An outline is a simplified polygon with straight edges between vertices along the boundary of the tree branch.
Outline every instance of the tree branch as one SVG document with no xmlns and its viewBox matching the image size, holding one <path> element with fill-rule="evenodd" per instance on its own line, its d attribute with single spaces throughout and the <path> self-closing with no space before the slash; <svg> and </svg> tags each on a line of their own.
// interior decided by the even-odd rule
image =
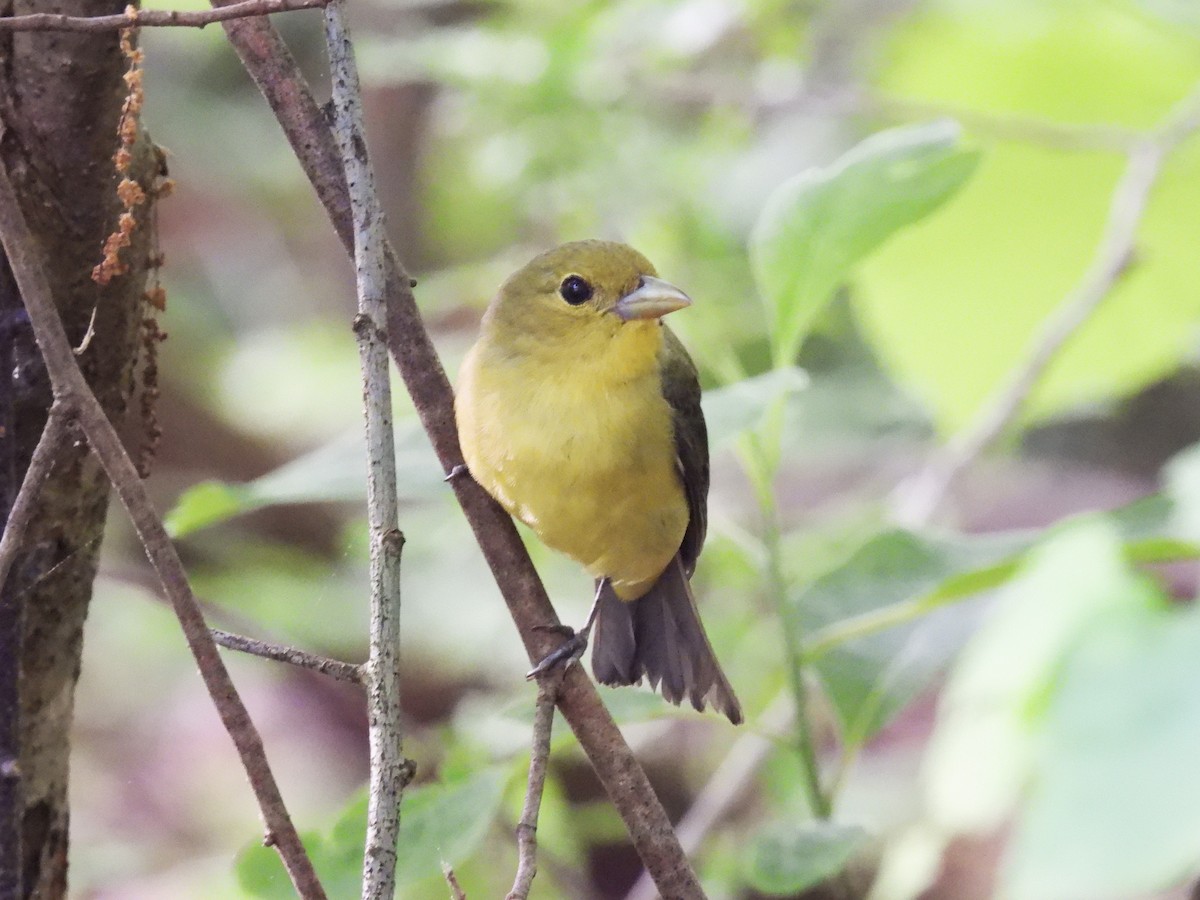
<svg viewBox="0 0 1200 900">
<path fill-rule="evenodd" d="M 646 96 L 662 96 L 672 104 L 736 106 L 756 116 L 775 114 L 840 117 L 867 116 L 891 122 L 925 121 L 937 118 L 951 118 L 963 125 L 965 130 L 991 140 L 1028 143 L 1066 152 L 1104 152 L 1127 153 L 1147 136 L 1142 130 L 1108 123 L 1069 123 L 1033 116 L 985 111 L 962 105 L 926 101 L 877 91 L 865 86 L 850 84 L 814 87 L 805 82 L 790 93 L 765 98 L 742 78 L 706 77 L 690 72 L 687 77 L 639 86 Z"/>
<path fill-rule="evenodd" d="M 459 882 L 456 874 L 452 866 L 443 861 L 442 865 L 443 875 L 448 887 L 450 891 L 451 900 L 468 900 Z"/>
<path fill-rule="evenodd" d="M 758 730 L 744 733 L 735 741 L 676 827 L 680 842 L 688 854 L 696 853 L 705 838 L 750 788 L 758 771 L 781 742 L 780 734 L 793 727 L 796 712 L 795 699 L 791 691 L 786 689 L 778 694 L 759 719 Z M 651 880 L 643 873 L 624 900 L 654 900 L 658 895 Z"/>
<path fill-rule="evenodd" d="M 364 389 L 368 470 L 368 505 L 371 594 L 370 654 L 364 670 L 368 701 L 370 757 L 370 782 L 362 888 L 362 900 L 390 900 L 395 894 L 395 872 L 402 791 L 414 772 L 412 764 L 403 757 L 400 699 L 400 560 L 404 539 L 397 526 L 398 506 L 388 351 L 383 327 L 387 318 L 385 300 L 387 260 L 385 220 L 375 189 L 374 173 L 366 149 L 359 78 L 345 17 L 343 0 L 332 0 L 325 9 L 325 30 L 332 82 L 333 131 L 341 152 L 353 220 L 358 306 L 353 328 L 357 337 Z"/>
<path fill-rule="evenodd" d="M 919 472 L 897 487 L 893 507 L 895 517 L 906 525 L 926 524 L 937 513 L 957 478 L 1001 436 L 1018 415 L 1048 366 L 1074 334 L 1089 320 L 1116 286 L 1135 258 L 1136 237 L 1151 194 L 1166 160 L 1182 141 L 1200 128 L 1200 85 L 1175 106 L 1162 125 L 1129 150 L 1127 165 L 1113 193 L 1105 230 L 1090 265 L 1076 286 L 1044 322 L 1025 357 L 968 428 L 959 434 Z"/>
<path fill-rule="evenodd" d="M 513 886 L 505 900 L 527 900 L 537 869 L 537 824 L 548 765 L 556 694 L 561 681 L 562 669 L 547 672 L 539 681 L 532 733 L 531 757 L 525 798 L 521 815 L 516 830 L 519 859 Z"/>
<path fill-rule="evenodd" d="M 53 302 L 43 264 L 18 202 L 6 168 L 0 163 L 0 236 L 49 373 L 56 402 L 60 403 L 65 415 L 75 416 L 128 513 L 174 607 L 185 636 L 213 702 L 240 755 L 266 823 L 266 841 L 276 846 L 297 892 L 306 899 L 326 897 L 290 819 L 268 763 L 260 737 L 221 660 L 177 554 L 135 468 L 117 434 L 83 376 Z"/>
<path fill-rule="evenodd" d="M 314 654 L 292 647 L 260 640 L 210 627 L 210 633 L 217 644 L 229 649 L 266 659 L 285 663 L 319 673 L 341 681 L 359 685 L 363 684 L 362 668 L 358 665 Z"/>
<path fill-rule="evenodd" d="M 129 13 L 90 17 L 48 13 L 39 13 L 0 17 L 0 31 L 16 32 L 40 31 L 101 32 L 117 30 L 128 27 L 189 27 L 202 28 L 210 24 L 248 17 L 258 17 L 276 13 L 325 7 L 329 0 L 244 0 L 215 9 L 193 11 L 145 10 Z"/>
<path fill-rule="evenodd" d="M 663 896 L 687 900 L 705 895 L 647 778 L 581 666 L 571 666 L 556 700 L 625 824 L 634 845 Z M 277 57 L 269 49 L 280 41 L 269 21 L 257 19 L 226 24 L 230 40 L 271 105 L 344 243 L 352 232 L 344 185 L 329 173 L 326 160 L 337 155 L 329 129 L 318 127 L 322 117 L 309 88 L 289 57 Z M 386 297 L 388 308 L 387 339 L 393 357 L 445 472 L 463 463 L 455 426 L 452 390 L 422 322 L 409 279 L 389 246 Z M 453 488 L 512 615 L 532 663 L 543 658 L 557 646 L 558 639 L 536 626 L 558 624 L 558 619 L 510 517 L 470 478 L 453 479 Z"/>
<path fill-rule="evenodd" d="M 44 482 L 52 470 L 60 445 L 67 433 L 68 421 L 66 408 L 61 404 L 55 404 L 51 408 L 41 436 L 32 456 L 24 479 L 6 520 L 3 532 L 0 536 L 0 589 L 4 586 L 11 566 L 17 554 L 22 537 L 35 512 L 34 501 Z M 12 658 L 18 661 L 19 654 Z"/>
<path fill-rule="evenodd" d="M 1011 141 L 1038 145 L 1067 152 L 1130 152 L 1145 135 L 1136 130 L 1106 123 L 1065 123 L 1037 117 L 982 111 L 967 106 L 930 102 L 872 91 L 865 88 L 848 86 L 831 92 L 801 92 L 793 98 L 785 98 L 777 105 L 816 113 L 869 115 L 892 121 L 917 121 L 949 117 L 960 123 L 967 131 L 998 141 Z"/>
</svg>

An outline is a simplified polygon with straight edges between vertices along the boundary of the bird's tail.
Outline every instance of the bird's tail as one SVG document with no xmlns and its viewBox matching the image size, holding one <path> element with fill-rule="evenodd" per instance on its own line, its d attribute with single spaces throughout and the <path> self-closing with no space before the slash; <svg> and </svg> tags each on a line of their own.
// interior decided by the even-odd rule
<svg viewBox="0 0 1200 900">
<path fill-rule="evenodd" d="M 663 697 L 678 705 L 686 696 L 698 711 L 710 703 L 737 725 L 744 721 L 741 707 L 715 655 L 705 632 L 680 559 L 677 555 L 646 595 L 634 601 L 621 601 L 607 582 L 600 587 L 597 618 L 593 638 L 592 667 L 597 680 L 608 685 L 626 685 L 638 683 L 644 675 L 653 688 L 660 688 Z"/>
</svg>

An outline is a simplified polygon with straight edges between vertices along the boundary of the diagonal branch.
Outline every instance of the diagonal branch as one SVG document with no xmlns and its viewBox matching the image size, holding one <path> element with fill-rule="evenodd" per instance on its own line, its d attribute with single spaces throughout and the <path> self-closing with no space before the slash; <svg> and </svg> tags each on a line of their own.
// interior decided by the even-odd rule
<svg viewBox="0 0 1200 900">
<path fill-rule="evenodd" d="M 1024 361 L 1011 373 L 1008 380 L 987 403 L 972 425 L 959 434 L 916 475 L 896 490 L 895 516 L 907 525 L 925 524 L 936 514 L 957 478 L 1004 433 L 1020 412 L 1040 378 L 1063 347 L 1101 306 L 1134 261 L 1137 234 L 1152 192 L 1167 159 L 1181 143 L 1200 128 L 1200 85 L 1178 103 L 1158 129 L 1136 143 L 1129 152 L 1127 165 L 1113 193 L 1107 223 L 1091 263 L 1076 286 L 1045 321 L 1039 334 L 1034 338 Z"/>
<path fill-rule="evenodd" d="M 202 28 L 210 24 L 241 18 L 264 16 L 275 13 L 325 7 L 329 0 L 244 0 L 217 9 L 189 11 L 159 10 L 140 10 L 130 13 L 96 16 L 73 16 L 51 13 L 35 13 L 13 16 L 0 16 L 0 31 L 16 32 L 35 31 L 104 32 L 131 27 L 189 27 Z"/>
<path fill-rule="evenodd" d="M 783 689 L 763 712 L 757 723 L 759 730 L 746 732 L 738 737 L 676 826 L 680 842 L 688 853 L 695 853 L 712 830 L 727 817 L 731 809 L 742 800 L 754 783 L 755 778 L 774 750 L 790 739 L 778 737 L 793 727 L 796 712 L 795 699 L 792 690 Z M 654 900 L 658 895 L 653 884 L 643 873 L 624 900 Z"/>
<path fill-rule="evenodd" d="M 181 562 L 157 512 L 153 508 L 137 470 L 79 368 L 54 303 L 42 260 L 25 220 L 6 169 L 0 163 L 0 237 L 27 310 L 52 383 L 55 398 L 65 415 L 77 418 L 95 454 L 113 484 L 171 601 L 211 698 L 238 751 L 259 804 L 267 829 L 266 842 L 276 846 L 295 888 L 304 899 L 326 897 L 290 819 L 268 763 L 262 741 L 222 661 L 208 629 Z"/>
<path fill-rule="evenodd" d="M 664 898 L 702 898 L 704 893 L 647 778 L 581 666 L 571 666 L 557 696 L 557 705 L 575 734 L 622 819 L 643 862 Z M 268 20 L 254 19 L 225 24 L 230 40 L 272 107 L 326 209 L 339 236 L 349 249 L 352 232 L 345 186 L 330 170 L 328 160 L 338 158 L 333 138 L 305 81 L 288 55 L 279 56 L 270 48 L 280 46 L 280 39 Z M 463 463 L 454 418 L 452 390 L 425 328 L 412 292 L 412 283 L 388 246 L 386 298 L 388 306 L 387 338 L 392 355 L 445 472 Z M 543 658 L 557 646 L 557 638 L 537 626 L 554 625 L 559 621 L 511 519 L 471 478 L 457 478 L 451 484 L 509 608 L 532 663 Z"/>
</svg>

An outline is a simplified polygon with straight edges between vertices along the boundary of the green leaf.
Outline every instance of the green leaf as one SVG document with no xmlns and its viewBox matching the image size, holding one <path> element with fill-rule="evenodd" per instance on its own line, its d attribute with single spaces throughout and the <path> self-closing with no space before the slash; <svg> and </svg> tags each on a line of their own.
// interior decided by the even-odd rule
<svg viewBox="0 0 1200 900">
<path fill-rule="evenodd" d="M 511 771 L 510 767 L 493 767 L 456 783 L 427 785 L 406 792 L 402 807 L 397 874 L 398 886 L 441 874 L 443 861 L 453 866 L 466 859 L 478 848 L 495 818 Z"/>
<path fill-rule="evenodd" d="M 290 900 L 294 895 L 294 890 L 275 851 L 259 843 L 255 843 L 244 848 L 238 855 L 235 862 L 235 872 L 240 887 L 251 896 L 271 900 Z"/>
<path fill-rule="evenodd" d="M 402 802 L 396 880 L 398 889 L 425 879 L 442 877 L 442 862 L 458 866 L 476 852 L 497 814 L 511 770 L 507 767 L 491 767 L 465 778 L 447 783 L 428 784 L 406 790 Z M 365 792 L 360 792 L 341 813 L 328 838 L 306 837 L 304 842 L 330 897 L 356 897 L 360 891 L 368 799 Z M 236 868 L 240 885 L 253 896 L 274 900 L 295 895 L 275 851 L 256 844 L 245 849 L 238 857 Z"/>
<path fill-rule="evenodd" d="M 165 523 L 168 533 L 173 537 L 180 537 L 228 519 L 249 509 L 248 492 L 244 486 L 211 480 L 197 484 L 183 493 L 165 517 Z"/>
<path fill-rule="evenodd" d="M 242 850 L 235 860 L 235 872 L 239 886 L 250 896 L 267 900 L 294 900 L 296 893 L 276 850 L 256 841 Z M 302 842 L 329 896 L 355 896 L 360 890 L 361 849 L 347 879 L 347 867 L 331 857 L 329 844 L 319 835 L 312 833 L 301 834 Z"/>
<path fill-rule="evenodd" d="M 944 609 L 959 601 L 1006 584 L 1018 570 L 1025 555 L 1043 538 L 1042 532 L 1019 532 L 981 536 L 924 536 L 897 530 L 874 535 L 846 560 L 810 584 L 794 598 L 805 656 L 819 671 L 849 742 L 856 743 L 872 736 L 942 669 L 966 636 L 965 614 Z M 1061 531 L 1099 520 L 1116 531 L 1124 557 L 1131 563 L 1147 564 L 1200 558 L 1200 543 L 1180 535 L 1176 505 L 1162 495 L 1151 495 L 1103 516 L 1085 514 L 1059 525 Z"/>
<path fill-rule="evenodd" d="M 890 372 L 929 407 L 943 435 L 961 430 L 1025 357 L 1047 319 L 1079 283 L 1096 252 L 1114 188 L 1125 162 L 1123 153 L 1069 153 L 1047 141 L 1009 138 L 983 127 L 980 138 L 991 139 L 985 161 L 954 203 L 889 242 L 860 267 L 851 299 L 867 337 Z M 978 120 L 1032 121 L 1065 128 L 1102 123 L 1110 127 L 1151 130 L 1200 78 L 1196 35 L 1129 12 L 1129 4 L 981 0 L 965 15 L 952 4 L 929 4 L 893 32 L 878 86 L 903 102 L 969 109 Z M 1200 315 L 1200 294 L 1194 290 L 1195 236 L 1200 228 L 1200 171 L 1194 144 L 1173 154 L 1138 229 L 1138 261 L 1056 357 L 1028 399 L 1027 422 L 1128 394 L 1168 373 L 1195 351 L 1190 336 Z"/>
<path fill-rule="evenodd" d="M 929 214 L 948 199 L 966 181 L 978 163 L 978 152 L 961 149 L 959 127 L 951 121 L 938 122 L 883 131 L 866 139 L 827 168 L 812 169 L 788 180 L 768 199 L 750 240 L 751 259 L 760 292 L 768 307 L 774 359 L 780 363 L 793 360 L 818 313 L 830 301 L 836 288 L 849 277 L 851 267 L 900 229 Z"/>
<path fill-rule="evenodd" d="M 999 826 L 1010 814 L 1031 772 L 1036 729 L 1051 698 L 1064 655 L 1081 640 L 1091 625 L 1104 617 L 1157 606 L 1161 599 L 1125 563 L 1117 530 L 1107 521 L 1094 518 L 1061 530 L 1033 551 L 1019 573 L 1001 592 L 985 621 L 965 649 L 943 693 L 938 723 L 926 758 L 927 803 L 935 821 L 950 831 L 986 831 Z"/>
<path fill-rule="evenodd" d="M 935 826 L 946 833 L 987 833 L 1016 817 L 1015 833 L 1001 868 L 1001 895 L 1033 900 L 1079 897 L 1140 896 L 1163 889 L 1194 871 L 1200 852 L 1200 786 L 1193 777 L 1195 749 L 1200 743 L 1200 696 L 1193 688 L 1200 679 L 1200 610 L 1177 608 L 1130 564 L 1120 534 L 1111 522 L 1094 517 L 1062 529 L 1032 551 L 1018 573 L 997 598 L 984 623 L 963 652 L 942 695 L 938 721 L 925 762 L 926 805 Z"/>
<path fill-rule="evenodd" d="M 842 871 L 857 851 L 867 843 L 868 835 L 862 828 L 824 821 L 810 820 L 805 822 L 785 821 L 769 825 L 758 834 L 751 845 L 745 868 L 745 877 L 753 888 L 765 894 L 792 895 L 804 891 L 833 877 Z"/>
<path fill-rule="evenodd" d="M 933 539 L 897 529 L 877 535 L 860 547 L 848 560 L 801 591 L 793 600 L 802 639 L 808 636 L 808 654 L 814 661 L 842 726 L 844 739 L 851 745 L 867 740 L 919 692 L 945 666 L 966 637 L 968 623 L 959 609 L 936 610 L 950 598 L 967 595 L 1002 582 L 1010 574 L 1013 551 L 1026 546 L 1023 536 L 982 539 Z M 871 629 L 854 638 L 853 627 L 880 614 L 887 615 L 899 614 L 883 623 L 894 627 Z M 831 630 L 840 623 L 850 626 L 850 635 L 831 644 L 814 630 Z"/>
<path fill-rule="evenodd" d="M 178 538 L 254 510 L 275 505 L 358 500 L 366 496 L 365 444 L 360 433 L 335 440 L 293 460 L 251 482 L 240 484 L 206 481 L 184 492 L 166 518 L 169 534 Z M 410 419 L 396 423 L 395 429 L 397 480 L 401 495 L 409 499 L 425 499 L 435 496 L 444 489 L 441 468 L 418 421 Z"/>
<path fill-rule="evenodd" d="M 1200 781 L 1193 776 L 1200 737 L 1200 613 L 1137 605 L 1123 614 L 1104 617 L 1080 637 L 1056 674 L 1057 687 L 1036 742 L 1032 783 L 1003 870 L 1004 895 L 1037 900 L 1071 897 L 1132 897 L 1155 893 L 1195 873 L 1200 854 Z"/>
<path fill-rule="evenodd" d="M 777 369 L 719 388 L 705 392 L 701 400 L 708 431 L 710 447 L 715 450 L 744 432 L 757 426 L 775 402 L 808 387 L 808 375 L 802 370 L 793 366 Z"/>
</svg>

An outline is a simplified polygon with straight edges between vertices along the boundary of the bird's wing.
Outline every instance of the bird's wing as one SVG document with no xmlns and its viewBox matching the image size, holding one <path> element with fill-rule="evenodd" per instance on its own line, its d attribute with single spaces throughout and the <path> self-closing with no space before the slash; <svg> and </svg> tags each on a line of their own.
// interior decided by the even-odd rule
<svg viewBox="0 0 1200 900">
<path fill-rule="evenodd" d="M 701 391 L 695 366 L 683 345 L 668 327 L 663 325 L 664 341 L 659 355 L 663 394 L 671 409 L 678 469 L 689 507 L 689 523 L 680 548 L 680 556 L 686 573 L 690 578 L 705 539 L 707 519 L 707 497 L 709 486 L 709 453 L 706 427 L 700 403 Z"/>
</svg>

